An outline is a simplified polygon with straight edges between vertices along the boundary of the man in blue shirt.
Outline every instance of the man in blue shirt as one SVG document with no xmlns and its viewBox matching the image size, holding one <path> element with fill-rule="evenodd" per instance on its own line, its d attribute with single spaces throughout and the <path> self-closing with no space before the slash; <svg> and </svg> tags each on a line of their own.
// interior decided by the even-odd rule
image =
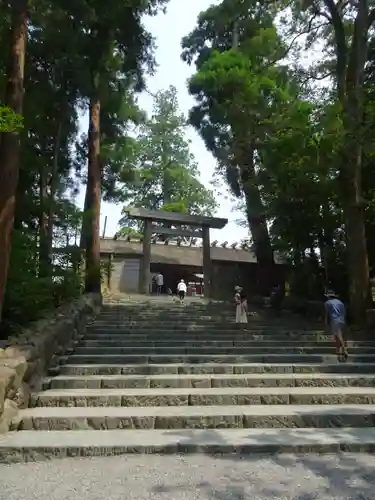
<svg viewBox="0 0 375 500">
<path fill-rule="evenodd" d="M 348 357 L 348 353 L 345 344 L 343 335 L 346 324 L 346 310 L 345 306 L 342 301 L 339 300 L 337 296 L 334 292 L 330 290 L 326 295 L 328 300 L 325 303 L 325 320 L 327 327 L 329 324 L 336 345 L 338 357 L 343 356 L 345 361 Z"/>
</svg>

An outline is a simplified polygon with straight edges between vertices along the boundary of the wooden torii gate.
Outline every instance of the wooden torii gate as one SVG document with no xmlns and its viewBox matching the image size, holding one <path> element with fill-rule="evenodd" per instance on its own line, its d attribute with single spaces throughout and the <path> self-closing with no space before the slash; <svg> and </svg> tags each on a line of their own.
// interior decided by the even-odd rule
<svg viewBox="0 0 375 500">
<path fill-rule="evenodd" d="M 149 281 L 150 271 L 152 235 L 155 234 L 180 237 L 202 238 L 203 242 L 203 260 L 204 292 L 206 297 L 211 298 L 211 292 L 212 271 L 211 262 L 210 237 L 209 232 L 210 228 L 217 229 L 222 229 L 228 223 L 228 219 L 188 215 L 182 213 L 168 212 L 160 210 L 149 210 L 141 208 L 132 208 L 127 211 L 127 215 L 131 218 L 144 221 L 143 244 L 143 255 L 140 272 L 139 281 L 139 293 L 144 294 L 149 294 Z M 158 226 L 154 223 L 161 223 L 180 227 L 175 228 Z M 194 228 L 191 230 L 186 230 L 181 228 L 181 226 L 188 226 Z"/>
</svg>

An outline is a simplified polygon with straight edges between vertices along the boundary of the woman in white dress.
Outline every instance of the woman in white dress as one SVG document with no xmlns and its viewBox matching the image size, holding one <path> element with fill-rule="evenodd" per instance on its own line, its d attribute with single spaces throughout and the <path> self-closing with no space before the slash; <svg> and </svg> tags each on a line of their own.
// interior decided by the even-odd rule
<svg viewBox="0 0 375 500">
<path fill-rule="evenodd" d="M 248 312 L 247 307 L 247 300 L 245 296 L 242 292 L 243 291 L 242 287 L 236 285 L 235 290 L 235 294 L 234 298 L 236 305 L 236 323 L 246 323 L 248 322 L 247 313 Z"/>
</svg>

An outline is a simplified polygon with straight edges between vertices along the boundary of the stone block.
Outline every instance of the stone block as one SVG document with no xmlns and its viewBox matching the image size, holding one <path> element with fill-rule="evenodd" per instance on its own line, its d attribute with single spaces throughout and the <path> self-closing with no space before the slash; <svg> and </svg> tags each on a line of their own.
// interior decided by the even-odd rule
<svg viewBox="0 0 375 500">
<path fill-rule="evenodd" d="M 86 389 L 84 388 L 93 389 L 101 389 L 101 382 L 102 382 L 100 378 L 95 378 L 91 379 L 82 377 L 83 378 L 77 378 L 72 380 L 70 379 L 66 379 L 62 378 L 62 379 L 57 378 L 52 380 L 50 384 L 52 389 L 67 389 L 71 388 L 78 389 Z"/>
<path fill-rule="evenodd" d="M 4 403 L 8 394 L 12 387 L 16 376 L 16 372 L 12 369 L 4 366 L 0 366 L 0 415 L 4 410 Z"/>
<path fill-rule="evenodd" d="M 12 389 L 16 391 L 20 387 L 26 373 L 28 366 L 26 359 L 22 356 L 15 357 L 0 357 L 0 368 L 7 368 L 15 372 L 15 376 L 12 385 Z M 9 351 L 7 349 L 8 353 L 9 355 Z"/>
<path fill-rule="evenodd" d="M 18 408 L 17 403 L 9 399 L 5 399 L 2 413 L 0 416 L 0 434 L 3 434 L 9 430 L 11 426 L 11 424 L 13 420 L 16 416 L 18 412 Z"/>
<path fill-rule="evenodd" d="M 13 392 L 9 394 L 11 398 L 16 404 L 19 409 L 23 409 L 28 407 L 29 405 L 31 393 L 30 388 L 27 383 L 23 382 L 22 381 L 20 387 L 18 387 L 18 389 Z"/>
<path fill-rule="evenodd" d="M 26 362 L 31 361 L 33 358 L 33 352 L 34 350 L 32 345 L 28 344 L 29 345 L 25 345 L 19 346 L 19 345 L 7 347 L 4 352 L 4 356 L 2 357 L 11 358 L 21 358 L 25 359 Z"/>
<path fill-rule="evenodd" d="M 6 349 L 0 349 L 0 414 L 3 413 L 0 422 L 0 432 L 6 432 L 17 408 L 27 408 L 30 400 L 30 386 L 37 387 L 46 373 L 47 369 L 55 359 L 56 354 L 61 354 L 69 347 L 77 336 L 83 333 L 87 319 L 98 311 L 101 305 L 101 295 L 92 294 L 81 297 L 76 301 L 61 307 L 51 315 L 41 319 L 7 340 Z"/>
<path fill-rule="evenodd" d="M 106 417 L 105 419 L 105 423 L 103 423 L 101 428 L 112 429 L 153 429 L 155 426 L 155 417 L 148 417 L 134 417 L 126 418 Z M 95 421 L 100 419 L 89 419 L 92 428 L 98 428 L 93 425 Z"/>
<path fill-rule="evenodd" d="M 141 406 L 145 406 L 149 407 L 154 406 L 185 406 L 189 405 L 189 395 L 173 395 L 163 394 L 159 395 L 157 394 L 153 395 L 153 394 L 144 395 L 143 396 L 141 392 L 139 396 L 122 396 L 120 406 L 126 406 L 130 407 Z"/>
</svg>

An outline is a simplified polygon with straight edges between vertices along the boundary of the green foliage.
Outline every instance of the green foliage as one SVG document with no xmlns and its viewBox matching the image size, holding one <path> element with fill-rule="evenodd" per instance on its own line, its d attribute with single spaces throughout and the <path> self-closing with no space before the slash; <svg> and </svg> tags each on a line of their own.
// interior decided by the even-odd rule
<svg viewBox="0 0 375 500">
<path fill-rule="evenodd" d="M 361 68 L 362 60 L 350 55 L 356 35 L 352 27 L 355 17 L 357 25 L 364 20 L 358 16 L 359 8 L 348 4 L 337 10 L 333 1 L 313 0 L 303 6 L 297 2 L 274 4 L 247 0 L 240 2 L 223 0 L 200 14 L 196 28 L 182 40 L 182 58 L 189 64 L 195 64 L 196 71 L 189 82 L 189 90 L 195 101 L 189 118 L 217 160 L 217 172 L 230 187 L 245 215 L 259 261 L 267 247 L 259 243 L 268 239 L 274 250 L 279 250 L 296 269 L 291 284 L 297 294 L 318 297 L 326 286 L 334 287 L 344 296 L 348 296 L 348 284 L 354 280 L 355 266 L 348 275 L 345 261 L 348 252 L 347 193 L 360 193 L 362 185 L 355 182 L 358 170 L 362 175 L 370 266 L 374 270 L 374 220 L 373 145 L 374 45 L 371 41 L 368 62 Z M 306 49 L 320 41 L 321 60 L 307 69 L 302 65 L 303 47 L 299 35 L 307 32 Z M 333 75 L 336 89 L 322 90 L 311 84 L 311 78 L 318 78 L 328 70 Z M 364 144 L 365 162 L 359 168 L 353 156 L 357 144 Z M 364 66 L 366 79 L 364 87 L 356 87 L 353 101 L 348 90 L 359 81 Z M 361 120 L 360 100 L 355 101 L 361 95 L 365 97 L 365 115 Z M 344 44 L 338 45 L 340 38 L 339 26 L 343 26 Z M 334 10 L 337 15 L 335 24 L 330 20 Z M 357 112 L 348 115 L 348 105 Z M 258 231 L 262 220 L 264 230 Z M 287 53 L 289 57 L 287 65 L 284 58 Z M 358 209 L 358 224 L 362 223 Z M 356 267 L 363 269 L 362 261 Z"/>
<path fill-rule="evenodd" d="M 325 0 L 310 0 L 306 3 L 245 0 L 222 0 L 200 14 L 195 29 L 182 39 L 182 58 L 196 69 L 188 85 L 195 102 L 188 117 L 217 161 L 217 175 L 227 183 L 244 215 L 259 262 L 272 265 L 272 250 L 279 250 L 294 267 L 291 292 L 312 297 L 320 294 L 325 285 L 334 287 L 344 295 L 357 283 L 356 269 L 364 269 L 365 258 L 348 268 L 347 260 L 354 235 L 358 249 L 363 247 L 363 237 L 353 233 L 364 221 L 367 234 L 367 251 L 372 275 L 375 269 L 374 95 L 375 45 L 371 24 L 375 11 L 359 16 L 359 4 L 339 4 Z M 155 72 L 154 40 L 145 27 L 144 17 L 164 10 L 166 0 L 58 0 L 31 2 L 32 27 L 29 31 L 25 67 L 25 93 L 23 117 L 15 115 L 9 107 L 0 106 L 0 133 L 20 132 L 20 167 L 10 268 L 3 312 L 3 329 L 32 320 L 82 292 L 84 268 L 79 247 L 81 228 L 101 208 L 89 205 L 83 214 L 73 202 L 80 188 L 87 183 L 88 134 L 79 134 L 79 119 L 93 97 L 100 99 L 100 155 L 102 199 L 126 205 L 119 235 L 137 237 L 141 228 L 126 217 L 126 207 L 131 206 L 211 216 L 217 208 L 213 193 L 200 182 L 198 165 L 191 153 L 186 131 L 188 123 L 178 107 L 177 90 L 172 87 L 156 94 L 152 116 L 147 116 L 138 106 L 137 95 L 145 86 L 145 77 Z M 11 3 L 0 3 L 0 102 L 4 102 L 5 88 L 10 76 L 5 68 L 11 41 L 9 26 Z M 321 44 L 321 59 L 306 69 L 301 49 L 313 47 L 318 40 Z M 332 86 L 323 90 L 310 81 L 330 72 Z M 359 289 L 368 287 L 362 274 Z M 305 32 L 305 46 L 297 40 Z M 348 212 L 352 219 L 348 233 Z M 365 41 L 369 46 L 367 61 Z"/>
<path fill-rule="evenodd" d="M 165 91 L 158 93 L 155 97 L 153 114 L 139 128 L 137 139 L 130 159 L 132 160 L 132 172 L 133 178 L 123 184 L 121 197 L 127 206 L 148 208 L 153 210 L 158 209 L 195 215 L 213 215 L 217 205 L 211 191 L 204 187 L 198 178 L 198 167 L 193 156 L 190 151 L 190 144 L 186 137 L 186 121 L 178 107 L 176 88 L 171 87 Z M 137 227 L 137 223 L 127 218 L 125 206 L 124 217 L 120 223 L 126 227 Z"/>
<path fill-rule="evenodd" d="M 90 98 L 96 93 L 100 94 L 101 105 L 100 128 L 102 180 L 102 191 L 104 199 L 117 202 L 122 194 L 122 185 L 133 178 L 134 158 L 138 151 L 137 143 L 132 136 L 133 128 L 144 121 L 144 114 L 137 104 L 137 94 L 144 86 L 145 75 L 153 72 L 155 66 L 153 38 L 143 25 L 144 17 L 163 10 L 167 2 L 163 0 L 140 0 L 132 2 L 112 0 L 105 2 L 81 0 L 31 2 L 30 11 L 32 26 L 28 34 L 27 52 L 25 56 L 25 93 L 23 118 L 15 116 L 9 108 L 0 107 L 0 132 L 20 131 L 20 168 L 16 199 L 15 228 L 13 236 L 10 266 L 2 317 L 2 335 L 6 336 L 9 329 L 36 319 L 48 311 L 82 293 L 85 267 L 79 246 L 82 222 L 92 215 L 92 209 L 83 215 L 74 202 L 81 185 L 86 183 L 86 171 L 88 144 L 86 134 L 78 135 L 79 119 L 87 111 Z M 0 101 L 4 102 L 6 84 L 9 78 L 6 67 L 8 51 L 11 43 L 9 25 L 11 4 L 0 3 L 0 29 L 2 44 L 0 51 Z"/>
<path fill-rule="evenodd" d="M 18 326 L 22 326 L 31 321 L 38 319 L 43 313 L 60 305 L 64 302 L 78 296 L 82 291 L 82 276 L 73 268 L 71 263 L 79 259 L 73 248 L 71 252 L 65 252 L 55 256 L 53 270 L 53 278 L 40 276 L 39 267 L 38 248 L 33 234 L 23 231 L 14 231 L 13 238 L 13 247 L 8 280 L 6 298 L 4 305 L 2 328 L 5 334 Z"/>
<path fill-rule="evenodd" d="M 13 132 L 19 130 L 23 128 L 23 118 L 15 113 L 9 107 L 5 106 L 0 106 L 0 133 L 7 132 Z"/>
<path fill-rule="evenodd" d="M 265 267 L 273 266 L 273 255 L 259 180 L 259 164 L 267 144 L 283 127 L 283 115 L 296 97 L 295 83 L 285 68 L 280 65 L 275 66 L 271 61 L 283 46 L 273 26 L 262 27 L 260 23 L 257 30 L 252 22 L 252 37 L 238 42 L 236 46 L 225 50 L 211 50 L 210 54 L 203 62 L 198 54 L 197 59 L 197 71 L 189 81 L 189 90 L 198 103 L 190 112 L 190 121 L 194 125 L 217 160 L 218 172 L 225 179 L 235 196 L 244 199 L 244 208 L 254 244 L 254 249 L 259 263 Z"/>
<path fill-rule="evenodd" d="M 120 237 L 124 238 L 128 238 L 141 239 L 143 234 L 139 231 L 131 227 L 124 226 L 119 229 L 119 230 L 116 234 L 116 238 Z"/>
</svg>

